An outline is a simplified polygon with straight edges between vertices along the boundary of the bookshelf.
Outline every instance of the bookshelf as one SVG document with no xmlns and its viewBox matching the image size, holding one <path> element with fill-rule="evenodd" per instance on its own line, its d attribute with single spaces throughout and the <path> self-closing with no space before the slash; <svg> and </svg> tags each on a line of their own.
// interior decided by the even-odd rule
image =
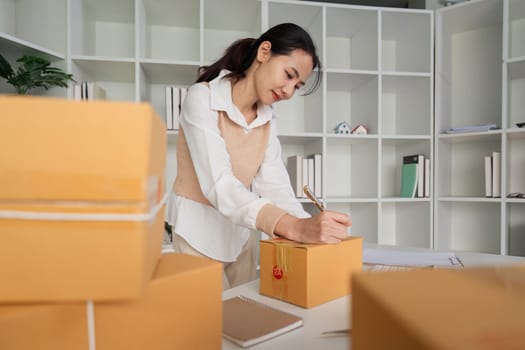
<svg viewBox="0 0 525 350">
<path fill-rule="evenodd" d="M 523 192 L 525 131 L 516 127 L 516 122 L 525 121 L 525 40 L 525 3 L 521 0 L 472 0 L 467 3 L 444 8 L 436 12 L 436 70 L 434 75 L 434 11 L 357 6 L 332 3 L 274 0 L 25 0 L 0 0 L 0 50 L 10 61 L 24 53 L 44 55 L 55 65 L 73 73 L 76 80 L 96 81 L 107 93 L 107 100 L 149 101 L 161 116 L 165 116 L 164 85 L 188 86 L 195 80 L 197 67 L 214 61 L 232 40 L 248 36 L 255 37 L 272 25 L 285 21 L 293 21 L 305 27 L 313 36 L 323 63 L 323 84 L 315 94 L 276 104 L 284 160 L 290 155 L 323 154 L 323 200 L 329 208 L 349 213 L 355 221 L 350 233 L 363 236 L 367 242 L 447 249 L 474 250 L 494 253 L 525 255 L 524 214 L 525 202 L 516 198 L 484 198 L 482 176 L 483 164 L 481 155 L 494 150 L 502 153 L 502 193 Z M 430 198 L 399 198 L 402 155 L 421 153 L 431 160 L 433 192 Z M 443 135 L 442 131 L 448 127 L 495 122 L 501 129 L 482 134 Z M 176 173 L 175 150 L 176 132 L 168 132 L 167 183 L 172 183 Z M 332 129 L 342 120 L 351 125 L 365 124 L 369 135 L 338 135 Z M 72 91 L 58 88 L 34 93 L 72 98 Z M 0 93 L 13 93 L 9 86 L 0 83 Z M 316 210 L 305 200 L 304 205 L 311 213 Z"/>
<path fill-rule="evenodd" d="M 476 0 L 463 4 L 437 10 L 436 96 L 435 161 L 436 166 L 434 246 L 439 249 L 451 249 L 477 251 L 500 254 L 525 255 L 525 224 L 522 218 L 525 210 L 525 200 L 505 198 L 508 193 L 525 191 L 522 179 L 525 162 L 522 150 L 525 145 L 525 130 L 518 129 L 515 124 L 524 118 L 523 96 L 525 92 L 525 47 L 523 43 L 525 32 L 525 2 L 512 0 Z M 501 198 L 486 198 L 484 191 L 483 158 L 494 151 L 501 152 Z M 444 130 L 454 126 L 496 124 L 499 129 L 486 132 L 462 134 L 443 134 Z"/>
<path fill-rule="evenodd" d="M 262 2 L 268 8 L 263 13 L 263 29 L 285 21 L 295 22 L 307 29 L 312 36 L 319 50 L 323 64 L 323 85 L 315 94 L 279 103 L 274 106 L 279 115 L 278 119 L 284 158 L 296 154 L 304 156 L 313 153 L 321 153 L 323 157 L 323 198 L 328 208 L 350 214 L 354 223 L 349 232 L 364 237 L 366 242 L 423 247 L 431 247 L 432 211 L 433 204 L 430 198 L 405 199 L 399 197 L 402 156 L 420 152 L 433 159 L 433 12 L 309 2 L 271 0 Z M 363 124 L 368 128 L 368 135 L 343 135 L 334 133 L 335 126 L 343 120 L 352 126 Z"/>
</svg>

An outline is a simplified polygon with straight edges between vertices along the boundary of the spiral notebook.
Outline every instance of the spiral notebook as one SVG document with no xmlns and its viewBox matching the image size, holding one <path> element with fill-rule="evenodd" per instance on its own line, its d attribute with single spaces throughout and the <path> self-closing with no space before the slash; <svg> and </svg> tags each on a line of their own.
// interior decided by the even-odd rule
<svg viewBox="0 0 525 350">
<path fill-rule="evenodd" d="M 257 344 L 285 333 L 302 326 L 303 324 L 303 319 L 297 316 L 271 307 L 267 305 L 243 296 L 238 296 L 223 301 L 223 337 L 245 348 Z"/>
</svg>

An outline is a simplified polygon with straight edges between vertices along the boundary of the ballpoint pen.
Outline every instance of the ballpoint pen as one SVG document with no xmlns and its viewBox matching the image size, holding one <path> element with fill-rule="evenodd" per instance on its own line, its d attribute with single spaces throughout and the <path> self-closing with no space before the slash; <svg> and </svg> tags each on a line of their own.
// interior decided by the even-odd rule
<svg viewBox="0 0 525 350">
<path fill-rule="evenodd" d="M 320 211 L 325 211 L 326 209 L 324 206 L 314 194 L 313 194 L 308 186 L 309 185 L 304 185 L 303 190 L 304 194 L 315 204 Z"/>
</svg>

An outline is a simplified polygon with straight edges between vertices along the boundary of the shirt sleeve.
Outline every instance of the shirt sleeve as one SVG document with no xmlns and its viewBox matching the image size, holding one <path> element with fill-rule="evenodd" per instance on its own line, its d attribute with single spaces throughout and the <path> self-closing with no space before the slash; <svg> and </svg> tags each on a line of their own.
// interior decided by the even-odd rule
<svg viewBox="0 0 525 350">
<path fill-rule="evenodd" d="M 277 129 L 276 120 L 272 119 L 268 146 L 262 163 L 259 170 L 254 179 L 253 186 L 254 191 L 261 195 L 261 197 L 269 199 L 275 205 L 290 214 L 297 217 L 304 218 L 312 216 L 304 210 L 301 204 L 295 196 L 286 167 L 282 159 L 282 151 L 280 142 L 277 135 Z"/>
<path fill-rule="evenodd" d="M 215 209 L 234 223 L 252 229 L 257 229 L 256 222 L 257 216 L 263 207 L 270 205 L 270 200 L 261 197 L 247 189 L 234 175 L 229 154 L 224 140 L 218 127 L 218 112 L 211 109 L 210 104 L 210 92 L 208 87 L 202 84 L 195 84 L 189 90 L 183 105 L 180 118 L 180 124 L 184 132 L 189 151 L 193 162 L 202 193 Z"/>
</svg>

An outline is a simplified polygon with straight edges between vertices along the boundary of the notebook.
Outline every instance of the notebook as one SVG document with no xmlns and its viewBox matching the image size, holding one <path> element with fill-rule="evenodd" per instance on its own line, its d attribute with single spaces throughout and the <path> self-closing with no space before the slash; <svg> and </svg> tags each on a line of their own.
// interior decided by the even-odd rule
<svg viewBox="0 0 525 350">
<path fill-rule="evenodd" d="M 303 322 L 302 318 L 277 309 L 243 296 L 238 296 L 223 301 L 223 337 L 245 348 L 278 336 L 302 326 Z"/>
</svg>

